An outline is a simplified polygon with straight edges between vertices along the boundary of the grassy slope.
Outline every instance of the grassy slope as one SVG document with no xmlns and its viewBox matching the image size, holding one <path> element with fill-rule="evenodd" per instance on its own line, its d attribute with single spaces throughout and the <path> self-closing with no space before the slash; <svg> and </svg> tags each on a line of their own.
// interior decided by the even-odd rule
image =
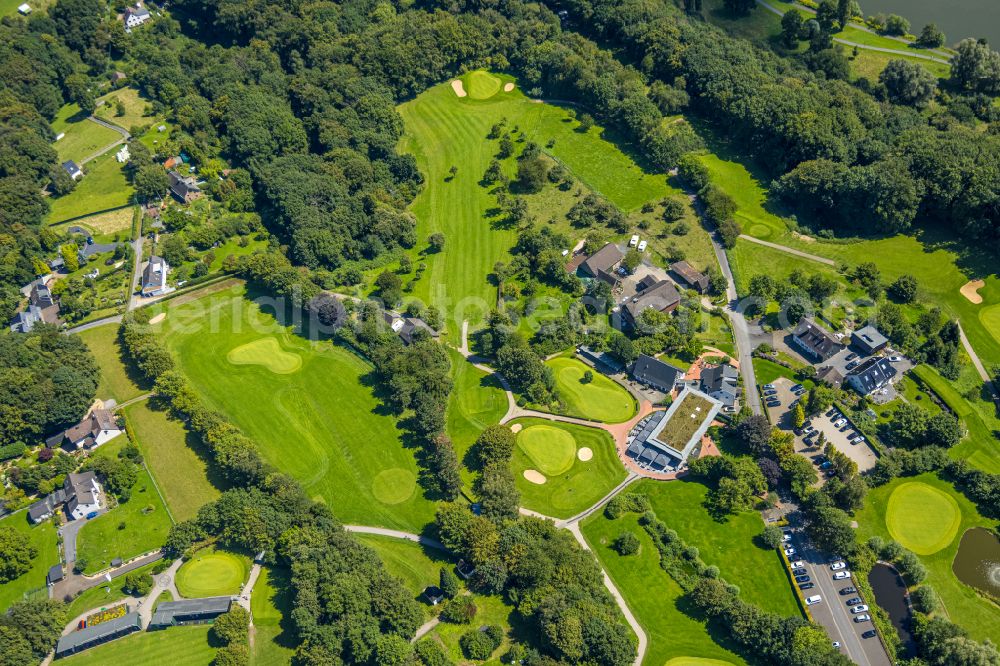
<svg viewBox="0 0 1000 666">
<path fill-rule="evenodd" d="M 133 190 L 123 172 L 112 151 L 84 165 L 85 176 L 78 181 L 73 191 L 66 195 L 52 199 L 50 212 L 47 219 L 50 225 L 100 211 L 127 205 L 130 201 Z"/>
<path fill-rule="evenodd" d="M 765 528 L 757 512 L 746 512 L 731 516 L 724 522 L 715 521 L 703 505 L 708 489 L 702 483 L 684 481 L 665 483 L 642 481 L 634 489 L 648 495 L 659 518 L 676 531 L 684 541 L 699 548 L 703 560 L 719 567 L 723 578 L 739 586 L 744 599 L 765 609 L 788 616 L 798 616 L 800 611 L 776 551 L 762 549 L 755 544 L 754 539 Z"/>
<path fill-rule="evenodd" d="M 619 423 L 629 420 L 637 411 L 636 401 L 628 392 L 614 381 L 599 372 L 593 372 L 593 380 L 587 384 L 581 382 L 584 373 L 591 370 L 589 366 L 573 358 L 558 357 L 545 362 L 553 369 L 557 388 L 561 399 L 566 405 L 566 414 L 573 416 L 609 423 Z"/>
<path fill-rule="evenodd" d="M 659 565 L 659 555 L 649 536 L 638 523 L 638 516 L 628 515 L 613 521 L 598 513 L 588 518 L 582 525 L 584 535 L 607 573 L 624 596 L 630 608 L 645 631 L 649 640 L 648 649 L 644 663 L 658 666 L 675 657 L 702 657 L 719 659 L 734 664 L 745 664 L 738 655 L 724 646 L 723 632 L 716 627 L 710 627 L 695 614 L 691 606 L 683 597 L 683 590 Z M 639 553 L 634 556 L 623 557 L 610 547 L 613 540 L 628 530 L 639 538 L 641 545 Z M 703 558 L 711 557 L 710 553 L 703 553 Z"/>
<path fill-rule="evenodd" d="M 136 126 L 146 125 L 154 121 L 153 116 L 145 116 L 144 112 L 149 102 L 140 95 L 138 91 L 133 88 L 121 88 L 98 98 L 98 102 L 104 103 L 96 108 L 95 115 L 103 120 L 127 129 Z M 126 113 L 122 116 L 117 116 L 117 107 L 113 100 L 119 100 L 123 103 Z"/>
<path fill-rule="evenodd" d="M 578 447 L 589 447 L 593 452 L 593 458 L 586 462 L 575 459 L 572 467 L 558 478 L 548 478 L 545 484 L 538 485 L 526 480 L 523 475 L 524 470 L 534 468 L 534 464 L 519 447 L 515 447 L 512 466 L 516 484 L 521 494 L 521 505 L 551 517 L 568 518 L 591 506 L 624 479 L 626 474 L 617 456 L 615 446 L 610 436 L 603 430 L 538 419 L 519 419 L 513 423 L 519 423 L 526 427 L 535 424 L 542 424 L 564 430 L 572 434 Z"/>
<path fill-rule="evenodd" d="M 1000 636 L 1000 607 L 978 595 L 972 588 L 959 581 L 952 571 L 951 566 L 965 530 L 977 526 L 995 528 L 996 524 L 980 515 L 972 503 L 948 483 L 930 473 L 918 476 L 899 479 L 869 492 L 864 509 L 855 514 L 859 525 L 859 537 L 863 539 L 875 535 L 890 539 L 885 518 L 889 498 L 895 488 L 904 483 L 917 481 L 931 485 L 954 497 L 962 513 L 962 522 L 956 536 L 949 546 L 931 555 L 919 556 L 928 570 L 927 582 L 937 591 L 945 606 L 950 619 L 964 628 L 977 640 Z"/>
<path fill-rule="evenodd" d="M 462 462 L 475 440 L 485 427 L 498 423 L 506 412 L 508 406 L 506 396 L 495 377 L 484 373 L 473 366 L 454 350 L 449 350 L 451 360 L 453 387 L 449 400 L 446 417 L 446 428 L 455 448 L 458 459 Z M 463 468 L 463 473 L 467 473 L 467 469 Z"/>
<path fill-rule="evenodd" d="M 10 604 L 23 598 L 24 593 L 34 590 L 41 590 L 43 597 L 46 581 L 46 575 L 50 567 L 60 561 L 57 545 L 57 532 L 51 521 L 35 526 L 29 523 L 26 512 L 19 512 L 1 519 L 0 526 L 13 528 L 28 535 L 31 542 L 37 549 L 37 553 L 28 571 L 12 581 L 0 585 L 0 612 L 5 611 Z"/>
<path fill-rule="evenodd" d="M 97 360 L 101 374 L 97 394 L 98 399 L 113 398 L 121 403 L 145 393 L 135 382 L 122 358 L 123 351 L 117 339 L 118 325 L 108 324 L 83 331 L 77 334 L 87 345 Z"/>
<path fill-rule="evenodd" d="M 383 536 L 360 534 L 355 537 L 362 543 L 375 550 L 388 572 L 402 580 L 406 588 L 420 601 L 425 605 L 425 610 L 428 617 L 432 615 L 431 608 L 420 596 L 427 586 L 438 584 L 440 567 L 451 567 L 451 561 L 442 551 L 431 549 L 409 541 Z"/>
<path fill-rule="evenodd" d="M 292 601 L 288 586 L 288 573 L 286 569 L 262 569 L 251 596 L 251 609 L 254 622 L 255 632 L 251 654 L 251 663 L 255 666 L 276 666 L 290 664 L 294 653 L 294 643 L 290 635 L 289 619 L 288 615 L 292 609 Z"/>
<path fill-rule="evenodd" d="M 148 472 L 143 468 L 139 472 L 129 501 L 120 504 L 109 512 L 89 521 L 79 532 L 77 546 L 77 558 L 87 558 L 85 573 L 89 574 L 107 567 L 113 558 L 120 557 L 126 560 L 161 547 L 166 541 L 172 522 Z M 146 507 L 152 507 L 152 512 L 142 513 Z M 113 446 L 110 442 L 101 448 Z"/>
<path fill-rule="evenodd" d="M 210 295 L 181 305 L 167 305 L 167 319 L 159 326 L 181 369 L 212 407 L 229 416 L 257 442 L 266 458 L 280 469 L 298 478 L 311 496 L 328 502 L 336 515 L 344 521 L 418 530 L 432 519 L 433 507 L 417 484 L 404 501 L 389 505 L 378 500 L 373 490 L 378 474 L 395 470 L 415 479 L 418 472 L 412 449 L 405 448 L 395 417 L 385 414 L 370 385 L 371 365 L 347 350 L 325 341 L 313 344 L 291 332 L 252 303 L 230 293 Z M 284 350 L 301 355 L 303 368 L 294 374 L 278 375 L 255 365 L 232 366 L 226 358 L 229 350 L 270 335 L 276 337 Z"/>
<path fill-rule="evenodd" d="M 216 650 L 208 642 L 209 625 L 174 627 L 163 631 L 141 632 L 86 651 L 59 661 L 67 666 L 100 666 L 134 664 L 147 664 L 168 663 L 172 666 L 208 666 L 213 660 Z"/>
<path fill-rule="evenodd" d="M 215 474 L 210 467 L 205 449 L 199 438 L 187 431 L 181 422 L 169 417 L 166 411 L 152 409 L 148 402 L 140 402 L 126 408 L 125 412 L 138 440 L 138 445 L 152 474 L 165 498 L 176 521 L 181 521 L 193 518 L 201 506 L 216 499 L 220 494 L 219 489 L 225 482 Z"/>
</svg>

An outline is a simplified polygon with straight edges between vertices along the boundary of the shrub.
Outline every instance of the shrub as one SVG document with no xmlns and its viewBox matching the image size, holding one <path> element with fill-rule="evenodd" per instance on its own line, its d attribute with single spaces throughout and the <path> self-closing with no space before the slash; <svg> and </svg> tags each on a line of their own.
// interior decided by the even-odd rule
<svg viewBox="0 0 1000 666">
<path fill-rule="evenodd" d="M 248 639 L 248 627 L 250 619 L 249 613 L 241 606 L 234 604 L 230 611 L 218 617 L 212 625 L 212 632 L 217 639 L 224 644 L 245 644 Z"/>
<path fill-rule="evenodd" d="M 471 630 L 462 635 L 459 642 L 464 654 L 468 659 L 477 660 L 483 660 L 488 659 L 494 650 L 499 646 L 502 639 L 502 629 L 494 625 L 490 625 L 478 630 Z"/>
<path fill-rule="evenodd" d="M 477 614 L 478 609 L 472 597 L 470 596 L 458 596 L 448 601 L 444 606 L 440 614 L 441 620 L 457 624 L 470 624 Z"/>
<path fill-rule="evenodd" d="M 615 539 L 613 547 L 620 555 L 625 556 L 633 555 L 639 552 L 640 544 L 639 539 L 631 532 L 624 532 Z"/>
<path fill-rule="evenodd" d="M 421 663 L 425 666 L 451 666 L 452 662 L 447 657 L 440 643 L 432 639 L 426 638 L 417 642 L 415 646 L 415 652 Z"/>
<path fill-rule="evenodd" d="M 911 599 L 919 611 L 925 614 L 929 614 L 935 612 L 940 606 L 940 600 L 936 592 L 930 585 L 924 584 L 915 589 L 911 594 Z"/>
</svg>

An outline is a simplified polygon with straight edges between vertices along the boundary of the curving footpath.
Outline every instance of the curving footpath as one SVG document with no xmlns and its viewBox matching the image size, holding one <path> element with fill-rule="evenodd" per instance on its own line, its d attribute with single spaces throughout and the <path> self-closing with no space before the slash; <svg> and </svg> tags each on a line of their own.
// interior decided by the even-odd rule
<svg viewBox="0 0 1000 666">
<path fill-rule="evenodd" d="M 831 266 L 836 266 L 836 262 L 831 259 L 815 255 L 779 244 L 766 241 L 744 234 L 740 234 L 739 238 L 802 258 Z"/>
</svg>

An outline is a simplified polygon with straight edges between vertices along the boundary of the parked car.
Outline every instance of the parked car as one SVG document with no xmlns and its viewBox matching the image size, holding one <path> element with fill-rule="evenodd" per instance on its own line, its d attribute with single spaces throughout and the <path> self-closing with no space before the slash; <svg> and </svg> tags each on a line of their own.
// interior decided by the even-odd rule
<svg viewBox="0 0 1000 666">
<path fill-rule="evenodd" d="M 804 390 L 804 387 L 800 384 L 796 384 L 791 387 L 791 391 L 796 392 L 802 390 Z"/>
<path fill-rule="evenodd" d="M 784 550 L 785 555 L 789 557 L 794 554 L 796 553 L 796 549 L 794 547 L 790 546 L 786 546 Z"/>
<path fill-rule="evenodd" d="M 810 576 L 806 575 L 800 575 L 795 577 L 795 579 L 797 583 L 804 584 L 810 582 L 811 580 Z"/>
<path fill-rule="evenodd" d="M 840 428 L 847 424 L 847 420 L 843 418 L 840 418 L 833 423 L 834 427 L 839 428 Z"/>
<path fill-rule="evenodd" d="M 857 589 L 853 586 L 848 586 L 841 589 L 840 592 L 841 595 L 853 594 L 857 594 Z"/>
<path fill-rule="evenodd" d="M 867 614 L 862 614 L 854 616 L 854 623 L 860 623 L 870 621 L 871 617 Z"/>
<path fill-rule="evenodd" d="M 833 641 L 832 643 L 832 647 L 840 649 L 839 648 L 841 647 L 841 643 L 838 641 Z"/>
<path fill-rule="evenodd" d="M 804 568 L 799 567 L 801 568 L 794 568 L 792 571 L 793 575 L 797 576 L 804 575 L 805 575 L 809 572 Z"/>
<path fill-rule="evenodd" d="M 832 575 L 834 580 L 841 580 L 845 579 L 850 578 L 851 574 L 849 571 L 839 571 Z"/>
<path fill-rule="evenodd" d="M 903 360 L 902 356 L 894 355 L 889 357 L 889 361 L 892 362 L 900 362 Z"/>
<path fill-rule="evenodd" d="M 867 630 L 861 634 L 863 639 L 864 638 L 866 639 L 875 637 L 878 633 L 874 630 Z"/>
<path fill-rule="evenodd" d="M 834 571 L 840 570 L 846 568 L 846 564 L 842 561 L 838 561 L 830 565 L 830 569 Z"/>
<path fill-rule="evenodd" d="M 852 445 L 853 444 L 858 444 L 865 443 L 866 439 L 862 436 L 857 436 L 851 440 Z"/>
<path fill-rule="evenodd" d="M 790 565 L 793 570 L 796 569 L 804 568 L 805 567 L 805 563 L 804 562 L 799 560 L 799 561 L 790 562 L 792 563 Z"/>
<path fill-rule="evenodd" d="M 815 584 L 811 582 L 806 582 L 808 583 L 800 584 L 799 586 L 802 591 L 812 589 L 815 587 Z"/>
<path fill-rule="evenodd" d="M 810 425 L 804 428 L 804 433 L 808 435 L 810 435 L 815 432 L 816 432 L 816 428 Z"/>
<path fill-rule="evenodd" d="M 868 606 L 864 604 L 860 604 L 851 608 L 851 613 L 856 614 L 864 613 L 868 610 Z"/>
<path fill-rule="evenodd" d="M 776 400 L 768 400 L 766 404 L 768 405 L 766 406 L 773 408 L 778 407 L 782 406 L 781 405 L 780 401 Z"/>
<path fill-rule="evenodd" d="M 85 515 L 86 520 L 90 520 L 95 518 L 98 517 L 99 513 L 98 511 L 92 511 Z"/>
<path fill-rule="evenodd" d="M 851 362 L 846 365 L 846 370 L 850 371 L 851 370 L 852 370 L 859 365 L 859 361 L 856 360 Z"/>
<path fill-rule="evenodd" d="M 835 408 L 830 408 L 824 415 L 831 418 L 838 413 L 838 410 Z"/>
<path fill-rule="evenodd" d="M 788 542 L 792 540 L 792 536 L 790 533 L 786 532 L 782 535 L 782 541 L 784 542 Z"/>
<path fill-rule="evenodd" d="M 845 358 L 845 360 L 850 361 L 858 358 L 858 354 L 853 352 L 850 352 Z"/>
<path fill-rule="evenodd" d="M 807 597 L 805 601 L 807 605 L 814 605 L 821 602 L 822 598 L 820 595 L 812 595 L 814 596 Z"/>
<path fill-rule="evenodd" d="M 773 389 L 775 388 L 773 383 L 768 383 L 763 386 L 764 389 Z"/>
<path fill-rule="evenodd" d="M 846 605 L 851 606 L 856 605 L 862 603 L 862 599 L 859 597 L 852 597 L 852 598 L 845 601 Z"/>
</svg>

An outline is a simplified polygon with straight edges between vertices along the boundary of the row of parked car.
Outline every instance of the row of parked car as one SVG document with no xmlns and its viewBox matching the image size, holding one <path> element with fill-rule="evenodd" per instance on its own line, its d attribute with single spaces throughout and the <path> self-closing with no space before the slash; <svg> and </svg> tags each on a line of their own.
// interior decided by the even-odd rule
<svg viewBox="0 0 1000 666">
<path fill-rule="evenodd" d="M 834 427 L 838 428 L 842 432 L 852 431 L 847 433 L 847 437 L 851 444 L 855 444 L 865 443 L 865 438 L 855 429 L 852 430 L 853 426 L 850 422 L 838 409 L 834 407 L 827 411 L 826 416 L 830 418 L 833 422 Z"/>
</svg>

